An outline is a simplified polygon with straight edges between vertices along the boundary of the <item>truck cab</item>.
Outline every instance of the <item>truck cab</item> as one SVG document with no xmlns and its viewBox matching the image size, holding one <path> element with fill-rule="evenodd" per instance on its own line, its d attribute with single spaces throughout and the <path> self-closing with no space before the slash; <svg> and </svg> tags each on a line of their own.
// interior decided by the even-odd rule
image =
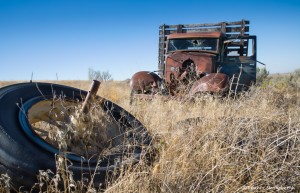
<svg viewBox="0 0 300 193">
<path fill-rule="evenodd" d="M 198 24 L 176 25 L 161 25 L 159 31 L 159 56 L 158 73 L 142 71 L 133 75 L 130 84 L 133 93 L 153 95 L 159 92 L 174 96 L 193 96 L 199 93 L 205 92 L 212 93 L 239 92 L 247 90 L 256 80 L 256 36 L 249 35 L 249 21 L 243 20 L 236 22 L 224 22 L 213 24 Z"/>
<path fill-rule="evenodd" d="M 164 70 L 165 78 L 166 83 L 170 86 L 170 92 L 174 95 L 181 90 L 177 88 L 182 84 L 182 87 L 185 87 L 201 78 L 206 75 L 216 72 L 217 68 L 217 61 L 219 61 L 219 57 L 220 50 L 222 46 L 222 38 L 223 34 L 220 32 L 200 32 L 196 33 L 182 33 L 172 34 L 168 36 L 167 41 L 166 61 L 165 62 L 166 66 Z"/>
</svg>

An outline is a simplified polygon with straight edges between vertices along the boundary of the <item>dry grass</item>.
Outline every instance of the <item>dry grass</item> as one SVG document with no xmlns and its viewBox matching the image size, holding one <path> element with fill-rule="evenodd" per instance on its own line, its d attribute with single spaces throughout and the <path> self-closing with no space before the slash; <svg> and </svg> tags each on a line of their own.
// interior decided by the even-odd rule
<svg viewBox="0 0 300 193">
<path fill-rule="evenodd" d="M 129 94 L 130 92 L 128 83 L 125 81 L 111 81 L 102 83 L 101 84 L 100 88 L 97 94 L 105 98 L 108 98 L 113 101 L 119 104 L 124 104 L 128 103 L 125 101 L 129 100 Z M 65 85 L 85 90 L 89 90 L 91 82 L 89 81 L 68 80 L 54 81 L 45 80 L 37 81 L 39 82 L 45 82 Z M 30 81 L 0 81 L 0 88 L 8 85 L 20 83 L 29 82 Z"/>
<path fill-rule="evenodd" d="M 78 155 L 82 155 L 88 159 L 95 155 L 104 154 L 103 150 L 109 151 L 116 140 L 114 135 L 117 135 L 119 128 L 116 122 L 106 113 L 105 113 L 101 107 L 101 101 L 95 102 L 90 107 L 90 113 L 83 115 L 81 112 L 82 105 L 70 101 L 66 101 L 60 98 L 53 100 L 43 101 L 32 106 L 28 112 L 28 119 L 31 126 L 35 131 L 37 133 L 46 141 L 62 151 L 69 151 Z M 43 110 L 43 106 L 52 106 L 49 113 L 49 109 Z M 42 108 L 42 112 L 38 110 Z M 43 114 L 46 110 L 46 115 Z"/>
<path fill-rule="evenodd" d="M 141 162 L 132 168 L 122 171 L 122 175 L 114 178 L 113 183 L 109 183 L 106 192 L 273 192 L 277 191 L 288 192 L 300 191 L 300 86 L 285 84 L 264 84 L 259 87 L 254 87 L 247 93 L 235 99 L 230 97 L 221 99 L 210 96 L 204 96 L 193 101 L 186 102 L 173 100 L 165 102 L 158 98 L 151 101 L 139 101 L 130 106 L 128 85 L 124 82 L 109 82 L 102 84 L 99 94 L 119 104 L 137 117 L 149 130 L 154 138 L 154 146 L 157 151 L 155 161 L 151 165 Z M 81 82 L 76 86 L 71 81 L 69 85 L 85 89 L 89 87 L 89 82 Z M 53 187 L 52 191 L 59 191 Z M 2 183 L 3 188 L 6 183 Z"/>
<path fill-rule="evenodd" d="M 300 89 L 292 86 L 264 85 L 264 87 L 253 88 L 250 92 L 235 99 L 231 98 L 219 99 L 208 96 L 204 96 L 193 102 L 172 101 L 164 102 L 158 99 L 150 102 L 143 102 L 129 108 L 146 126 L 156 138 L 155 146 L 158 150 L 157 161 L 150 167 L 141 166 L 135 171 L 126 173 L 106 190 L 109 192 L 246 192 L 289 191 L 293 192 L 300 189 L 300 140 Z M 194 118 L 185 122 L 186 118 Z"/>
</svg>

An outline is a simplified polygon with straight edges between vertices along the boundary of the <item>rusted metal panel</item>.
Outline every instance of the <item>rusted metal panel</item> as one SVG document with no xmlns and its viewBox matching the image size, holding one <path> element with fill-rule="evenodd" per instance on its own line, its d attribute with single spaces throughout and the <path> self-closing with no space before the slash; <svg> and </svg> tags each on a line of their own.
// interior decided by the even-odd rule
<svg viewBox="0 0 300 193">
<path fill-rule="evenodd" d="M 153 88 L 157 88 L 158 85 L 157 85 L 160 80 L 161 82 L 161 78 L 156 74 L 152 72 L 146 71 L 142 71 L 135 73 L 132 78 L 131 77 L 130 84 L 131 90 L 137 91 L 141 91 L 143 93 L 148 90 Z"/>
<path fill-rule="evenodd" d="M 194 96 L 196 93 L 201 92 L 219 93 L 228 89 L 229 85 L 229 79 L 227 75 L 222 73 L 212 73 L 208 75 L 203 77 L 194 83 L 189 93 L 189 96 Z"/>
<path fill-rule="evenodd" d="M 179 38 L 179 39 L 182 38 L 219 38 L 223 35 L 222 34 L 221 32 L 203 32 L 199 33 L 182 33 L 172 34 L 168 36 L 168 40 L 170 38 L 174 39 Z"/>
<path fill-rule="evenodd" d="M 193 62 L 195 66 L 196 73 L 199 75 L 205 73 L 211 73 L 215 70 L 216 66 L 215 68 L 216 59 L 214 54 L 203 53 L 191 52 L 178 52 L 180 53 L 175 53 L 167 56 L 166 64 L 167 62 L 165 76 L 165 81 L 170 83 L 172 80 L 173 75 L 175 79 L 178 79 L 185 70 L 183 66 L 184 62 L 189 61 Z"/>
</svg>

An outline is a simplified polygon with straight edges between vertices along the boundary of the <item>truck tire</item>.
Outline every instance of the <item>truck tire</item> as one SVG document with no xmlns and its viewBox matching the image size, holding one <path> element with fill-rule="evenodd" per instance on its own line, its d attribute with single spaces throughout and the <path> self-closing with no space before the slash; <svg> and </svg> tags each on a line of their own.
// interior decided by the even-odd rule
<svg viewBox="0 0 300 193">
<path fill-rule="evenodd" d="M 26 113 L 28 107 L 41 100 L 47 99 L 48 100 L 58 95 L 80 102 L 87 94 L 87 92 L 71 87 L 61 85 L 46 83 L 22 83 L 4 87 L 0 89 L 0 173 L 9 175 L 11 179 L 11 186 L 17 190 L 22 187 L 21 191 L 30 190 L 33 185 L 37 182 L 37 176 L 40 170 L 50 170 L 55 173 L 56 169 L 56 157 L 61 153 L 59 149 L 46 142 L 33 131 L 26 118 Z M 84 159 L 83 156 L 70 153 L 66 153 L 65 156 L 70 162 L 69 170 L 73 173 L 74 180 L 78 181 L 84 178 L 91 179 L 90 173 L 98 173 L 92 178 L 95 186 L 99 186 L 104 184 L 108 173 L 118 168 L 122 162 L 120 155 L 110 155 L 104 158 L 99 161 L 99 158 Z M 120 107 L 110 101 L 103 99 L 103 110 L 109 114 L 115 120 L 117 120 L 120 126 L 126 133 L 126 137 L 136 143 L 132 151 L 136 162 L 139 161 L 142 154 L 142 146 L 150 145 L 150 139 L 143 125 L 130 114 Z M 125 130 L 131 128 L 130 132 Z M 120 161 L 116 164 L 116 159 Z"/>
</svg>

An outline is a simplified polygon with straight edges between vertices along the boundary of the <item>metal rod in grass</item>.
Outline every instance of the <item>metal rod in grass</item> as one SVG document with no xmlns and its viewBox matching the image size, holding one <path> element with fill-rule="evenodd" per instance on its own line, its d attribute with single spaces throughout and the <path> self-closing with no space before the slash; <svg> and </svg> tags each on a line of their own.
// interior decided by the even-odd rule
<svg viewBox="0 0 300 193">
<path fill-rule="evenodd" d="M 81 111 L 83 114 L 87 114 L 88 113 L 90 109 L 90 105 L 91 103 L 95 98 L 101 83 L 99 82 L 101 81 L 94 80 L 93 81 L 84 102 L 82 107 Z"/>
</svg>

